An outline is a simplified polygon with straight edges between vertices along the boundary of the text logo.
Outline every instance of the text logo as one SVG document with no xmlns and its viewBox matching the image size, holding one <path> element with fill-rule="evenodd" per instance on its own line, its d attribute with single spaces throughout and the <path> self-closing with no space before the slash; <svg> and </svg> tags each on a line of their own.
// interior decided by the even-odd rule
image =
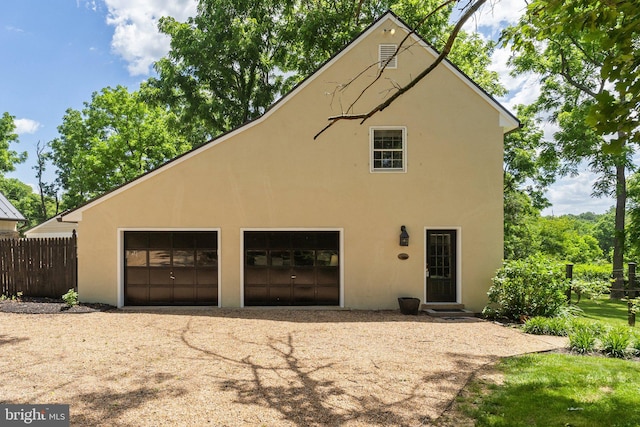
<svg viewBox="0 0 640 427">
<path fill-rule="evenodd" d="M 10 404 L 6 405 L 0 405 L 0 427 L 26 426 L 49 427 L 69 427 L 69 405 L 62 405 L 58 404 L 50 405 L 25 405 Z"/>
</svg>

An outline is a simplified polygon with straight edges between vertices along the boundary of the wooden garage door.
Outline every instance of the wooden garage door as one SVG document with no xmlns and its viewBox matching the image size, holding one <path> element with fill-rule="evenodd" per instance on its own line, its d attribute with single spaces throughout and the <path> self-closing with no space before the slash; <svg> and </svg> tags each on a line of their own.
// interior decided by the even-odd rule
<svg viewBox="0 0 640 427">
<path fill-rule="evenodd" d="M 125 305 L 218 305 L 218 266 L 217 231 L 188 232 L 132 231 L 124 233 L 125 261 Z"/>
<path fill-rule="evenodd" d="M 339 231 L 245 231 L 244 238 L 245 259 L 244 264 L 244 302 L 245 306 L 266 305 L 286 306 L 291 305 L 325 305 L 334 306 L 340 304 L 339 239 Z"/>
</svg>

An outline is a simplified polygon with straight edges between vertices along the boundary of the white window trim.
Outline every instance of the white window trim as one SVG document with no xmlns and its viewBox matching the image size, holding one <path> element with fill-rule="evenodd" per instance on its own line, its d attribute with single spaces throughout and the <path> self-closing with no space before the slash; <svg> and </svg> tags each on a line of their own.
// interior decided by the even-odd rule
<svg viewBox="0 0 640 427">
<path fill-rule="evenodd" d="M 370 155 L 370 159 L 369 161 L 371 173 L 407 173 L 407 147 L 408 143 L 407 138 L 407 130 L 406 126 L 376 126 L 374 127 L 370 127 L 369 131 L 370 147 L 369 151 Z M 402 149 L 403 161 L 402 168 L 387 169 L 374 167 L 374 134 L 376 130 L 401 130 L 402 132 L 403 144 Z"/>
<path fill-rule="evenodd" d="M 394 55 L 393 57 L 385 67 L 384 65 L 385 63 L 393 53 L 395 53 L 398 48 L 398 44 L 379 44 L 379 68 L 396 69 L 398 68 L 398 54 Z M 387 52 L 392 51 L 391 55 Z M 382 52 L 385 51 L 385 54 Z"/>
</svg>

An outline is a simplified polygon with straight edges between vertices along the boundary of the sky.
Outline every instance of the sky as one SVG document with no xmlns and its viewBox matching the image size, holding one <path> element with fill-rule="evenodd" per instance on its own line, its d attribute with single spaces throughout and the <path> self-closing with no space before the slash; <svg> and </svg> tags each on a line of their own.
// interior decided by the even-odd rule
<svg viewBox="0 0 640 427">
<path fill-rule="evenodd" d="M 18 152 L 27 151 L 29 159 L 7 175 L 34 186 L 36 182 L 34 166 L 37 143 L 47 143 L 58 136 L 57 130 L 67 109 L 82 110 L 84 102 L 89 102 L 92 94 L 106 87 L 125 86 L 132 91 L 138 89 L 141 82 L 153 75 L 153 63 L 169 51 L 169 39 L 157 31 L 157 19 L 163 16 L 172 16 L 181 22 L 196 12 L 196 0 L 0 0 L 0 114 L 7 112 L 14 117 L 20 142 L 11 147 Z M 543 211 L 544 215 L 590 212 L 603 213 L 615 204 L 612 199 L 591 199 L 591 186 L 596 177 L 585 171 L 576 177 L 562 178 L 546 193 L 553 206 Z M 496 38 L 502 28 L 516 21 L 525 7 L 525 0 L 494 0 L 477 14 L 466 26 L 466 30 L 477 31 L 485 37 Z M 531 103 L 536 98 L 539 84 L 535 77 L 511 77 L 507 65 L 509 51 L 505 48 L 496 50 L 491 68 L 498 72 L 509 94 L 498 100 L 512 110 L 515 105 Z M 45 179 L 54 180 L 53 169 L 50 165 Z M 547 126 L 544 133 L 551 138 L 553 127 Z"/>
</svg>

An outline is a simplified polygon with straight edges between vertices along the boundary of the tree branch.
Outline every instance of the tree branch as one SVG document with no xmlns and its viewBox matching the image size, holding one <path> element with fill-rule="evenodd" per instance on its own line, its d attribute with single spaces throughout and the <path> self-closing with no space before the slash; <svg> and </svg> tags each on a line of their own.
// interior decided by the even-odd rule
<svg viewBox="0 0 640 427">
<path fill-rule="evenodd" d="M 449 4 L 456 2 L 460 0 L 446 0 L 417 23 L 412 30 L 408 32 L 398 45 L 394 53 L 390 56 L 381 64 L 376 78 L 367 85 L 350 105 L 346 112 L 348 113 L 354 109 L 355 105 L 369 89 L 371 87 L 381 78 L 387 66 L 399 53 L 401 49 L 403 49 L 403 44 L 408 40 L 411 35 L 416 33 L 417 29 L 424 24 L 427 20 Z M 409 49 L 412 45 L 405 48 L 404 49 L 405 50 Z M 360 72 L 359 76 L 363 74 Z"/>
<path fill-rule="evenodd" d="M 463 26 L 467 21 L 487 0 L 476 0 L 475 3 L 469 3 L 470 5 L 457 22 L 448 38 L 446 43 L 442 50 L 432 64 L 431 64 L 407 84 L 392 95 L 385 101 L 364 114 L 344 114 L 337 116 L 329 117 L 329 124 L 314 136 L 314 141 L 323 133 L 337 122 L 343 120 L 361 120 L 360 124 L 362 124 L 368 119 L 378 112 L 382 111 L 403 94 L 408 91 L 429 74 L 447 57 L 457 37 Z M 418 26 L 409 32 L 403 41 L 404 42 L 411 34 L 415 33 L 416 29 L 424 20 Z M 461 0 L 447 0 L 440 8 L 447 4 Z M 372 86 L 369 84 L 365 90 Z"/>
<path fill-rule="evenodd" d="M 595 99 L 598 94 L 591 89 L 585 85 L 578 82 L 574 79 L 569 71 L 569 67 L 565 57 L 564 52 L 560 49 L 561 65 L 561 69 L 559 74 L 571 85 Z"/>
</svg>

